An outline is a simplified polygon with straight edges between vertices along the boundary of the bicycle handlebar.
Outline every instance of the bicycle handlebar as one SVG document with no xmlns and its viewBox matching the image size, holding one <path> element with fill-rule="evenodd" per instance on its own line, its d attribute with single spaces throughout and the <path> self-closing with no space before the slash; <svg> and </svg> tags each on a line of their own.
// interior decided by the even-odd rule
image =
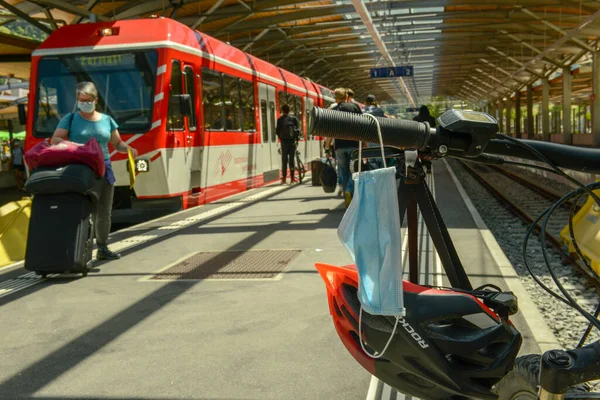
<svg viewBox="0 0 600 400">
<path fill-rule="evenodd" d="M 414 121 L 375 117 L 380 125 L 383 144 L 397 147 L 415 149 L 422 151 L 430 151 L 437 154 L 475 159 L 483 154 L 508 156 L 536 161 L 541 160 L 527 149 L 505 139 L 494 139 L 485 135 L 466 132 L 452 132 L 442 128 L 429 128 L 428 124 Z M 311 113 L 310 130 L 312 135 L 368 142 L 380 144 L 375 121 L 358 114 L 314 107 Z M 600 173 L 600 149 L 583 148 L 553 143 L 532 140 L 516 139 L 521 143 L 527 144 L 541 153 L 559 167 L 590 173 Z"/>
</svg>

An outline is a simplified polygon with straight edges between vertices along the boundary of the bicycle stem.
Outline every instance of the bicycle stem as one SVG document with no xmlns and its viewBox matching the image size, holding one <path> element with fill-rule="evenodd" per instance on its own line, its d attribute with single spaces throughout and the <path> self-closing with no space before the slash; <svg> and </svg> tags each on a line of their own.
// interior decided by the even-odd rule
<svg viewBox="0 0 600 400">
<path fill-rule="evenodd" d="M 600 378 L 600 340 L 586 346 L 573 350 L 551 350 L 544 353 L 541 360 L 540 377 L 540 389 L 539 398 L 545 400 L 560 400 L 564 399 L 564 395 L 571 386 L 577 384 Z"/>
</svg>

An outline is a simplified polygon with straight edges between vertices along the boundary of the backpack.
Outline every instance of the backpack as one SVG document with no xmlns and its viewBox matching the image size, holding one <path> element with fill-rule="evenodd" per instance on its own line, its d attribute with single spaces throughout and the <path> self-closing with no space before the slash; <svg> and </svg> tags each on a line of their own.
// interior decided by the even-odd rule
<svg viewBox="0 0 600 400">
<path fill-rule="evenodd" d="M 280 118 L 280 122 L 277 127 L 277 134 L 281 140 L 297 140 L 300 135 L 300 131 L 298 127 L 298 123 L 296 118 L 288 115 Z"/>
<path fill-rule="evenodd" d="M 327 159 L 321 171 L 320 176 L 320 182 L 323 189 L 325 193 L 331 193 L 335 191 L 337 184 L 337 174 L 335 169 L 331 163 L 331 159 Z"/>
</svg>

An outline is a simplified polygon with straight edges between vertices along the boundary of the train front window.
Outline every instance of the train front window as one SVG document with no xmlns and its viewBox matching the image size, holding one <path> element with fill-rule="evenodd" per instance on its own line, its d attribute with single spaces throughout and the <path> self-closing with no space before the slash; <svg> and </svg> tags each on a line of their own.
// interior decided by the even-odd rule
<svg viewBox="0 0 600 400">
<path fill-rule="evenodd" d="M 151 129 L 158 55 L 156 50 L 123 53 L 103 54 L 96 53 L 58 56 L 48 56 L 41 59 L 38 65 L 37 89 L 35 107 L 35 119 L 33 132 L 36 137 L 51 137 L 61 118 L 75 110 L 75 92 L 77 83 L 84 81 L 94 82 L 99 94 L 97 110 L 110 116 L 118 123 L 120 133 L 143 133 Z"/>
</svg>

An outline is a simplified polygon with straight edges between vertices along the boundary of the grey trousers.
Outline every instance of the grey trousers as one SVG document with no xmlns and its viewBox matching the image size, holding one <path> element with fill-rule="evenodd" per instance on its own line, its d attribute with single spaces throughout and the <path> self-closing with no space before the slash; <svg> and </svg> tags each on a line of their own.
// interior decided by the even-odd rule
<svg viewBox="0 0 600 400">
<path fill-rule="evenodd" d="M 95 230 L 95 236 L 97 245 L 100 246 L 106 245 L 110 231 L 111 225 L 111 216 L 114 191 L 114 186 L 108 183 L 107 179 L 103 179 L 102 190 L 99 199 L 95 206 L 93 214 L 93 218 Z"/>
</svg>

